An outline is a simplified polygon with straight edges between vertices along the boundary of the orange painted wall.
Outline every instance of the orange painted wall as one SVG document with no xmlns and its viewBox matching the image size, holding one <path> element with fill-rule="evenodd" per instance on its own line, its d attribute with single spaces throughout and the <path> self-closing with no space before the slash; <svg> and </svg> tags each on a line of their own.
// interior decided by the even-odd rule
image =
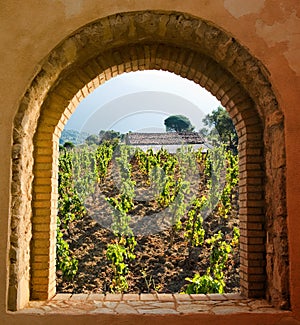
<svg viewBox="0 0 300 325">
<path fill-rule="evenodd" d="M 261 61 L 269 72 L 269 78 L 281 108 L 285 116 L 285 135 L 287 162 L 287 199 L 289 238 L 291 296 L 292 311 L 291 318 L 280 320 L 274 316 L 266 317 L 253 316 L 250 320 L 241 315 L 223 318 L 217 321 L 208 316 L 201 320 L 201 324 L 233 324 L 238 322 L 257 324 L 297 324 L 300 319 L 300 218 L 299 208 L 300 188 L 300 122 L 299 105 L 300 77 L 300 0 L 253 0 L 249 1 L 233 0 L 163 0 L 104 0 L 100 1 L 90 0 L 46 0 L 40 1 L 30 0 L 22 1 L 10 0 L 1 3 L 0 18 L 0 96 L 1 100 L 0 105 L 0 224 L 1 228 L 0 245 L 0 324 L 51 324 L 86 323 L 82 317 L 49 316 L 45 318 L 35 316 L 16 316 L 6 312 L 8 268 L 8 251 L 10 208 L 11 154 L 13 120 L 21 99 L 43 60 L 52 49 L 69 35 L 80 27 L 96 19 L 120 12 L 147 10 L 176 11 L 187 13 L 209 21 L 228 32 Z M 183 324 L 196 322 L 197 317 L 195 315 L 185 318 L 155 318 L 156 323 L 164 324 L 168 321 Z M 148 317 L 135 319 L 122 316 L 123 323 L 134 323 L 147 324 L 155 320 Z M 119 319 L 110 319 L 105 316 L 100 323 L 121 323 Z M 95 317 L 89 321 L 98 323 Z"/>
</svg>

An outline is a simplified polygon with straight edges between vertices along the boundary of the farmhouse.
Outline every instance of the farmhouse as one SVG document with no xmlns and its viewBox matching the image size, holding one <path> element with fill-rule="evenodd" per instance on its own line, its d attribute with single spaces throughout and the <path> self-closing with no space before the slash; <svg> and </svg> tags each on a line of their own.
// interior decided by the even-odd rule
<svg viewBox="0 0 300 325">
<path fill-rule="evenodd" d="M 135 146 L 140 148 L 145 151 L 152 148 L 154 152 L 158 151 L 160 148 L 164 148 L 171 153 L 175 153 L 177 149 L 183 146 L 187 145 L 192 146 L 196 151 L 201 147 L 205 153 L 210 146 L 205 141 L 203 137 L 199 133 L 195 132 L 166 132 L 162 133 L 127 133 L 125 137 L 125 144 Z"/>
</svg>

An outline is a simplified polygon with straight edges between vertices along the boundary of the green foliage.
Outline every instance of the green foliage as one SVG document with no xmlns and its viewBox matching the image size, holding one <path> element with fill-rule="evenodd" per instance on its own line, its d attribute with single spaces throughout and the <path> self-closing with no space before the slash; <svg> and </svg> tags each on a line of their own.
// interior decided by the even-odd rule
<svg viewBox="0 0 300 325">
<path fill-rule="evenodd" d="M 63 239 L 63 234 L 59 228 L 57 230 L 56 255 L 57 260 L 56 264 L 57 270 L 61 270 L 64 278 L 68 280 L 72 279 L 76 274 L 78 270 L 78 260 L 74 258 L 72 258 L 69 250 L 69 246 L 67 242 Z"/>
<path fill-rule="evenodd" d="M 86 212 L 85 208 L 74 186 L 73 175 L 73 165 L 72 161 L 73 155 L 73 151 L 64 150 L 59 157 L 59 166 L 58 181 L 59 179 L 58 192 L 59 196 L 58 203 L 57 232 L 56 257 L 56 264 L 57 270 L 61 270 L 65 278 L 70 279 L 76 275 L 78 268 L 78 261 L 71 256 L 68 243 L 63 238 L 62 229 L 68 229 L 69 223 L 84 216 Z"/>
<path fill-rule="evenodd" d="M 109 166 L 118 171 L 118 191 L 114 196 L 105 198 L 113 208 L 113 218 L 112 227 L 115 237 L 112 243 L 107 246 L 106 258 L 110 261 L 112 270 L 111 291 L 116 292 L 124 292 L 128 290 L 127 276 L 129 271 L 130 265 L 135 258 L 134 250 L 137 244 L 130 225 L 132 212 L 136 206 L 135 191 L 135 183 L 132 179 L 132 161 L 137 161 L 140 171 L 145 177 L 147 184 L 153 192 L 155 200 L 161 208 L 166 209 L 170 224 L 170 245 L 172 245 L 175 236 L 181 228 L 184 221 L 185 225 L 183 236 L 188 242 L 190 253 L 192 248 L 203 245 L 209 246 L 211 252 L 210 261 L 210 266 L 204 275 L 196 274 L 193 279 L 187 278 L 188 283 L 187 293 L 223 292 L 225 284 L 223 271 L 232 248 L 237 247 L 239 238 L 238 228 L 233 228 L 230 245 L 225 241 L 221 232 L 208 238 L 209 234 L 204 231 L 204 217 L 210 209 L 215 211 L 220 218 L 225 223 L 229 217 L 232 209 L 231 202 L 235 194 L 235 189 L 238 183 L 238 159 L 231 151 L 225 150 L 225 146 L 216 147 L 203 154 L 200 149 L 196 152 L 189 146 L 183 147 L 174 155 L 163 149 L 154 154 L 152 148 L 146 152 L 139 150 L 132 152 L 129 146 L 122 145 L 115 149 L 118 142 L 104 141 L 100 146 L 84 146 L 67 149 L 62 148 L 59 159 L 59 187 L 57 245 L 57 266 L 66 278 L 71 279 L 76 274 L 78 267 L 78 261 L 72 257 L 68 243 L 64 240 L 63 235 L 68 231 L 69 223 L 83 217 L 86 213 L 83 202 L 90 195 L 94 193 L 95 187 L 102 183 L 108 175 Z M 200 173 L 204 173 L 206 177 L 201 186 L 206 189 L 202 195 L 198 192 L 193 187 L 193 183 Z M 113 162 L 112 159 L 114 152 L 116 157 Z"/>
<path fill-rule="evenodd" d="M 208 272 L 205 274 L 201 276 L 201 275 L 197 273 L 193 278 L 186 278 L 187 281 L 190 282 L 187 286 L 185 293 L 190 294 L 197 294 L 218 293 L 223 293 L 224 283 L 221 281 L 212 277 L 209 273 L 209 269 Z"/>
<path fill-rule="evenodd" d="M 135 183 L 131 178 L 131 165 L 128 158 L 131 156 L 130 147 L 126 146 L 119 146 L 119 157 L 116 158 L 116 163 L 119 171 L 120 179 L 119 194 L 117 197 L 107 198 L 107 201 L 114 207 L 112 229 L 116 237 L 115 243 L 107 245 L 107 251 L 106 256 L 111 262 L 111 266 L 114 274 L 110 288 L 114 292 L 125 292 L 128 288 L 128 284 L 126 278 L 128 271 L 128 264 L 130 260 L 134 260 L 135 258 L 134 250 L 137 243 L 131 229 L 129 224 L 131 219 L 128 213 L 134 206 L 134 189 Z"/>
<path fill-rule="evenodd" d="M 112 205 L 114 209 L 113 211 L 114 215 L 112 227 L 115 235 L 120 235 L 131 236 L 132 232 L 129 225 L 130 219 L 128 213 L 134 206 L 135 186 L 135 182 L 131 178 L 131 166 L 129 161 L 130 153 L 130 147 L 126 146 L 120 146 L 119 149 L 119 157 L 116 158 L 116 162 L 118 169 L 120 177 L 119 184 L 119 196 L 105 199 Z"/>
<path fill-rule="evenodd" d="M 99 133 L 99 135 L 93 134 L 86 137 L 85 142 L 88 145 L 100 145 L 105 143 L 109 143 L 115 146 L 119 143 L 119 141 L 123 136 L 118 132 L 113 130 L 109 130 L 105 131 L 106 130 L 101 130 Z"/>
<path fill-rule="evenodd" d="M 231 246 L 227 242 L 223 240 L 224 235 L 223 235 L 220 230 L 218 233 L 213 235 L 210 239 L 207 240 L 207 243 L 210 244 L 210 260 L 211 270 L 215 277 L 219 278 L 223 278 L 223 269 L 225 268 L 227 260 L 228 260 L 228 255 L 231 251 Z"/>
<path fill-rule="evenodd" d="M 219 289 L 219 293 L 223 293 L 225 285 L 224 279 L 224 275 L 223 271 L 226 266 L 226 263 L 228 259 L 228 256 L 232 249 L 229 243 L 223 240 L 223 235 L 220 230 L 218 233 L 214 235 L 209 239 L 207 241 L 208 244 L 210 244 L 210 267 L 207 271 L 207 274 L 211 273 L 209 274 L 216 280 L 220 283 Z"/>
<path fill-rule="evenodd" d="M 111 226 L 112 229 L 116 237 L 117 236 L 127 236 L 132 234 L 132 231 L 129 225 L 131 219 L 129 214 L 127 214 L 128 209 L 131 205 L 128 202 L 125 196 L 122 196 L 118 198 L 106 198 L 107 202 L 109 202 L 113 207 L 113 222 Z"/>
<path fill-rule="evenodd" d="M 163 185 L 161 190 L 157 198 L 157 202 L 158 202 L 160 206 L 164 208 L 167 207 L 174 201 L 175 197 L 175 186 L 176 184 L 174 180 L 171 176 L 166 175 L 166 176 L 163 183 L 159 182 L 159 178 L 156 178 L 157 184 L 157 188 L 159 188 L 159 185 Z"/>
<path fill-rule="evenodd" d="M 202 211 L 204 205 L 207 204 L 207 200 L 205 196 L 204 196 L 200 199 L 195 197 L 191 204 L 191 207 L 188 213 L 188 219 L 184 236 L 189 239 L 189 246 L 192 247 L 196 247 L 201 245 L 204 243 L 205 231 L 203 227 L 203 219 L 201 215 L 201 209 Z"/>
<path fill-rule="evenodd" d="M 131 165 L 129 160 L 131 155 L 130 148 L 131 147 L 127 146 L 124 145 L 119 147 L 120 151 L 120 155 L 116 160 L 117 163 L 120 176 L 120 189 L 121 198 L 122 200 L 126 200 L 126 206 L 128 206 L 129 207 L 124 210 L 126 212 L 134 206 L 135 187 L 135 183 L 131 178 Z"/>
<path fill-rule="evenodd" d="M 185 197 L 189 193 L 190 189 L 190 184 L 186 181 L 180 180 L 178 185 L 177 188 L 178 191 L 173 202 L 170 207 L 169 211 L 171 215 L 171 226 L 172 224 L 170 231 L 170 247 L 172 246 L 174 241 L 175 233 L 181 229 L 182 225 L 181 219 L 185 215 L 187 204 Z"/>
<path fill-rule="evenodd" d="M 145 175 L 149 177 L 151 171 L 154 166 L 156 166 L 156 157 L 152 149 L 147 150 L 147 152 L 145 152 L 141 150 L 138 149 L 135 154 L 136 157 L 139 165 L 140 171 Z M 148 183 L 149 185 L 150 183 L 150 179 Z"/>
<path fill-rule="evenodd" d="M 207 196 L 208 203 L 207 208 L 212 211 L 218 203 L 225 185 L 226 161 L 226 150 L 224 146 L 216 147 L 209 150 L 206 156 L 204 173 L 207 177 L 207 181 L 208 197 Z"/>
<path fill-rule="evenodd" d="M 232 250 L 231 245 L 227 243 L 223 239 L 223 235 L 220 230 L 218 233 L 213 235 L 211 238 L 206 240 L 206 243 L 210 245 L 210 266 L 204 275 L 197 274 L 192 278 L 186 278 L 187 281 L 190 282 L 187 287 L 185 292 L 190 294 L 193 293 L 223 293 L 224 291 L 225 284 L 223 271 L 226 266 L 229 254 Z"/>
<path fill-rule="evenodd" d="M 65 142 L 70 142 L 74 144 L 76 146 L 84 143 L 86 138 L 90 135 L 89 134 L 85 132 L 80 132 L 76 130 L 70 130 L 65 128 L 62 132 L 59 142 L 60 145 L 63 146 Z"/>
<path fill-rule="evenodd" d="M 231 150 L 227 150 L 223 144 L 222 146 L 214 148 L 208 151 L 204 163 L 204 173 L 207 177 L 208 200 L 209 204 L 208 207 L 211 211 L 216 205 L 218 209 L 218 215 L 226 219 L 230 214 L 232 210 L 232 201 L 235 195 L 236 186 L 238 185 L 238 156 L 234 154 Z"/>
<path fill-rule="evenodd" d="M 185 175 L 190 174 L 194 174 L 196 173 L 198 169 L 197 160 L 197 152 L 195 152 L 192 146 L 183 146 L 177 150 L 177 153 L 180 165 L 180 172 L 182 177 L 185 177 Z"/>
<path fill-rule="evenodd" d="M 166 127 L 166 130 L 167 132 L 172 131 L 181 132 L 186 131 L 190 131 L 190 132 L 194 130 L 194 125 L 193 127 L 190 121 L 186 116 L 180 115 L 173 115 L 164 120 L 164 123 Z"/>
<path fill-rule="evenodd" d="M 97 179 L 99 184 L 103 181 L 107 174 L 109 164 L 112 158 L 114 150 L 114 145 L 108 142 L 104 142 L 97 148 L 96 153 L 96 161 Z"/>
<path fill-rule="evenodd" d="M 238 183 L 238 156 L 233 154 L 230 150 L 227 150 L 225 155 L 226 163 L 226 182 L 222 192 L 220 201 L 218 207 L 218 212 L 220 216 L 226 218 L 230 215 L 232 208 L 232 201 L 234 196 L 234 192 L 236 187 Z"/>
<path fill-rule="evenodd" d="M 67 231 L 70 223 L 83 217 L 86 215 L 86 210 L 84 205 L 84 201 L 88 195 L 92 194 L 100 174 L 102 178 L 107 171 L 107 166 L 112 156 L 113 149 L 111 145 L 104 144 L 95 151 L 93 148 L 85 146 L 78 148 L 63 149 L 60 153 L 59 160 L 58 187 L 58 192 L 59 196 L 58 201 L 57 243 L 57 269 L 62 271 L 64 277 L 70 279 L 76 274 L 78 267 L 78 261 L 71 257 L 69 246 L 63 238 L 63 234 L 62 230 Z M 99 167 L 99 161 L 104 162 L 105 173 Z"/>
<path fill-rule="evenodd" d="M 61 226 L 66 228 L 70 222 L 81 217 L 86 214 L 86 210 L 74 186 L 73 171 L 73 165 L 72 160 L 73 156 L 73 152 L 64 150 L 64 152 L 60 155 L 59 160 L 58 186 L 58 192 L 59 196 L 58 201 L 58 218 L 59 216 Z"/>
<path fill-rule="evenodd" d="M 85 140 L 85 143 L 88 145 L 98 145 L 99 143 L 99 136 L 94 134 L 91 134 L 93 135 L 89 135 Z"/>
<path fill-rule="evenodd" d="M 122 292 L 126 291 L 128 288 L 128 283 L 127 283 L 125 275 L 127 274 L 128 270 L 128 265 L 124 262 L 126 254 L 126 249 L 123 245 L 119 245 L 118 243 L 114 244 L 109 244 L 107 248 L 106 256 L 111 262 L 112 269 L 114 274 L 114 277 L 112 281 L 111 288 L 113 291 Z"/>
<path fill-rule="evenodd" d="M 238 183 L 238 158 L 230 150 L 226 150 L 224 145 L 208 151 L 206 157 L 197 155 L 197 161 L 204 164 L 204 173 L 207 177 L 207 183 L 208 197 L 202 197 L 202 203 L 198 199 L 192 204 L 192 208 L 189 212 L 189 217 L 185 236 L 189 238 L 192 246 L 191 239 L 195 239 L 195 244 L 200 243 L 200 245 L 205 243 L 209 245 L 210 255 L 210 266 L 203 275 L 197 274 L 192 278 L 185 279 L 189 282 L 185 293 L 223 293 L 225 285 L 224 276 L 224 272 L 229 255 L 238 244 L 239 236 L 239 232 L 238 228 L 234 227 L 232 232 L 234 236 L 229 244 L 223 238 L 224 236 L 221 231 L 209 238 L 204 240 L 205 233 L 202 227 L 202 219 L 200 214 L 198 224 L 195 223 L 196 210 L 206 212 L 206 209 L 218 211 L 219 217 L 226 218 L 230 215 L 232 208 L 231 204 L 233 196 L 233 192 Z M 200 232 L 200 238 L 192 236 L 197 225 Z"/>
<path fill-rule="evenodd" d="M 220 106 L 216 109 L 212 111 L 212 113 L 207 115 L 203 120 L 204 124 L 210 128 L 212 128 L 208 134 L 207 137 L 214 141 L 214 137 L 217 141 L 219 139 L 230 149 L 236 154 L 237 152 L 238 137 L 234 126 L 232 120 L 226 110 L 226 109 Z M 207 128 L 201 133 L 207 133 Z"/>
<path fill-rule="evenodd" d="M 101 144 L 105 142 L 118 143 L 122 136 L 121 136 L 120 132 L 114 131 L 115 130 L 110 130 L 104 131 L 106 130 L 101 130 L 99 133 L 99 143 Z"/>
<path fill-rule="evenodd" d="M 135 238 L 132 236 L 127 238 L 123 237 L 119 237 L 113 244 L 108 244 L 106 254 L 107 259 L 111 261 L 111 265 L 113 272 L 113 277 L 112 282 L 110 287 L 113 292 L 123 292 L 127 291 L 128 287 L 128 282 L 127 284 L 126 276 L 128 272 L 128 264 L 130 260 L 134 260 L 136 256 L 133 252 L 136 245 L 137 244 Z"/>
<path fill-rule="evenodd" d="M 68 141 L 66 141 L 63 145 L 64 148 L 69 149 L 73 149 L 75 146 L 72 142 Z"/>
<path fill-rule="evenodd" d="M 88 196 L 95 192 L 95 186 L 97 182 L 97 174 L 96 163 L 95 148 L 90 146 L 82 146 L 79 148 L 75 148 L 72 152 L 72 171 L 73 185 L 80 199 L 83 203 Z"/>
<path fill-rule="evenodd" d="M 167 207 L 174 201 L 176 193 L 176 187 L 175 174 L 178 163 L 177 159 L 173 156 L 166 152 L 162 153 L 160 150 L 156 155 L 156 162 L 155 169 L 152 170 L 151 176 L 151 180 L 154 185 L 155 183 L 155 188 L 157 191 L 157 196 L 156 194 L 157 201 L 161 207 Z"/>
<path fill-rule="evenodd" d="M 176 185 L 175 174 L 178 167 L 178 159 L 167 151 L 162 148 L 155 154 L 151 148 L 145 152 L 139 150 L 135 153 L 141 172 L 148 177 L 148 185 L 151 185 L 153 192 L 154 196 L 161 207 L 165 208 L 169 206 L 174 200 L 176 193 Z"/>
<path fill-rule="evenodd" d="M 240 233 L 239 228 L 235 227 L 233 229 L 233 234 L 231 244 L 232 247 L 237 247 L 239 243 Z"/>
</svg>

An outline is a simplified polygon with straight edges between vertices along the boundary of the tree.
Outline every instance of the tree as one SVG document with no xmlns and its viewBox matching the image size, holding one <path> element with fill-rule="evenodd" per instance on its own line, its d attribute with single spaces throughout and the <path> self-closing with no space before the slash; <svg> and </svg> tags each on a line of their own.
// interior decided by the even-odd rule
<svg viewBox="0 0 300 325">
<path fill-rule="evenodd" d="M 190 131 L 190 132 L 194 130 L 194 125 L 193 127 L 190 121 L 186 116 L 180 115 L 172 115 L 164 120 L 164 123 L 166 127 L 166 131 L 168 132 L 173 131 L 179 132 L 186 131 Z"/>
<path fill-rule="evenodd" d="M 220 139 L 220 140 L 236 153 L 237 151 L 238 137 L 234 126 L 232 120 L 225 109 L 225 108 L 219 106 L 217 109 L 213 110 L 211 114 L 209 114 L 203 119 L 203 123 L 210 128 L 215 128 L 210 130 L 210 132 L 208 136 L 212 137 L 216 132 Z"/>
<path fill-rule="evenodd" d="M 72 149 L 76 146 L 70 141 L 66 141 L 63 146 L 65 149 Z"/>
<path fill-rule="evenodd" d="M 105 131 L 106 130 L 102 130 L 99 132 L 99 136 L 100 144 L 105 141 L 110 141 L 116 139 L 120 139 L 121 137 L 121 133 L 113 130 L 109 130 Z"/>
<path fill-rule="evenodd" d="M 88 136 L 85 140 L 85 142 L 89 145 L 97 144 L 98 146 L 99 142 L 99 136 L 97 135 L 92 135 Z"/>
</svg>

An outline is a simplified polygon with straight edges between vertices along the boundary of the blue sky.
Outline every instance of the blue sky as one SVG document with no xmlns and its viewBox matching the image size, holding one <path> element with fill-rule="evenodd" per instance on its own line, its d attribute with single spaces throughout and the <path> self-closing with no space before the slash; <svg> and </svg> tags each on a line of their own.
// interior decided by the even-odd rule
<svg viewBox="0 0 300 325">
<path fill-rule="evenodd" d="M 216 108 L 221 105 L 217 99 L 204 89 L 193 82 L 168 72 L 153 70 L 148 71 L 140 71 L 122 74 L 108 81 L 99 87 L 91 94 L 80 103 L 68 122 L 65 128 L 78 130 L 87 132 L 91 134 L 98 134 L 100 130 L 107 130 L 111 129 L 124 133 L 129 131 L 138 132 L 165 132 L 164 121 L 168 116 L 178 114 L 187 116 L 191 121 L 197 131 L 202 127 L 202 118 Z"/>
</svg>

